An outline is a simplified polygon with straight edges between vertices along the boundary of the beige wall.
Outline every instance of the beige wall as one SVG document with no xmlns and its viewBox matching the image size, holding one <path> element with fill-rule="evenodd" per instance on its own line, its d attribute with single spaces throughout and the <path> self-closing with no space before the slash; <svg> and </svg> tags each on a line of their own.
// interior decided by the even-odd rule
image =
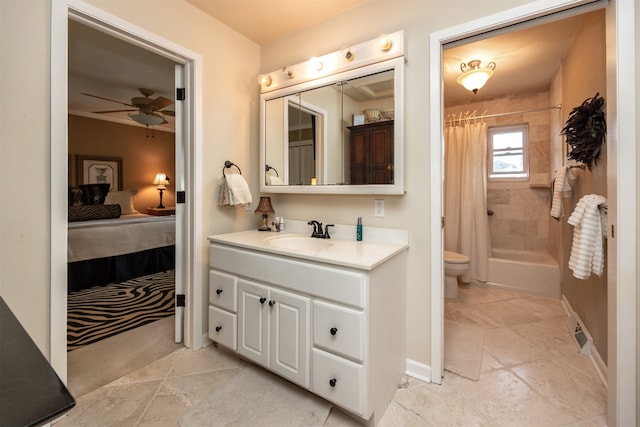
<svg viewBox="0 0 640 427">
<path fill-rule="evenodd" d="M 550 116 L 560 114 L 559 110 L 549 110 L 520 114 L 516 114 L 484 119 L 489 127 L 527 123 L 529 128 L 529 180 L 523 181 L 489 180 L 487 186 L 487 208 L 495 213 L 489 217 L 490 236 L 492 248 L 549 251 L 549 213 L 550 205 L 549 172 L 550 164 L 549 160 Z M 479 114 L 486 111 L 488 115 L 499 113 L 524 111 L 545 108 L 550 106 L 548 90 L 537 91 L 537 92 L 518 94 L 453 106 L 445 108 L 445 118 L 451 113 L 475 111 Z"/>
<path fill-rule="evenodd" d="M 563 116 L 567 118 L 573 108 L 580 105 L 585 99 L 592 97 L 598 92 L 607 100 L 606 87 L 605 46 L 605 24 L 603 15 L 589 17 L 576 37 L 562 65 Z M 573 236 L 573 227 L 562 221 L 563 250 L 562 291 L 573 308 L 583 321 L 594 340 L 594 344 L 603 360 L 607 362 L 607 264 L 601 278 L 593 275 L 587 280 L 580 280 L 573 277 L 571 270 L 565 267 L 570 255 Z M 603 147 L 601 158 L 590 170 L 576 170 L 577 176 L 571 198 L 563 200 L 563 206 L 566 216 L 570 214 L 579 200 L 586 194 L 597 194 L 607 196 L 607 170 L 606 147 Z"/>
<path fill-rule="evenodd" d="M 165 172 L 170 179 L 175 181 L 175 133 L 153 130 L 148 133 L 145 128 L 83 117 L 69 115 L 69 137 L 68 141 L 69 165 L 69 185 L 77 184 L 76 179 L 77 174 L 76 163 L 77 155 L 113 156 L 122 158 L 122 190 L 135 190 L 136 194 L 134 202 L 135 209 L 145 214 L 148 207 L 156 207 L 159 203 L 159 193 L 156 187 L 152 183 L 156 174 L 161 171 Z M 175 206 L 175 186 L 169 185 L 163 193 L 163 206 Z"/>
</svg>

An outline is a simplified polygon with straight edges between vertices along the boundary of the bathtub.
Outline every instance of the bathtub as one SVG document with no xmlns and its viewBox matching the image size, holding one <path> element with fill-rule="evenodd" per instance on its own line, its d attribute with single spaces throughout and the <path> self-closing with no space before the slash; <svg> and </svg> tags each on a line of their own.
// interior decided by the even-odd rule
<svg viewBox="0 0 640 427">
<path fill-rule="evenodd" d="M 547 297 L 560 298 L 561 294 L 560 285 L 560 273 L 558 264 L 551 255 L 543 251 L 538 251 L 503 249 L 494 248 L 488 262 L 488 276 L 487 285 L 512 290 L 522 291 Z"/>
</svg>

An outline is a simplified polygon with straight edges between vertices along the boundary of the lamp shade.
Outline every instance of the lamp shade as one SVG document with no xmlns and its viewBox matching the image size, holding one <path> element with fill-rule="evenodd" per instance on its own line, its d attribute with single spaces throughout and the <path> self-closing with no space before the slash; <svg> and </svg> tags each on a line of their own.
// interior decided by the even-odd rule
<svg viewBox="0 0 640 427">
<path fill-rule="evenodd" d="M 158 189 L 165 189 L 170 183 L 169 179 L 164 172 L 161 172 L 157 173 L 153 182 L 154 186 L 156 184 Z"/>
<path fill-rule="evenodd" d="M 274 210 L 271 203 L 270 197 L 266 196 L 261 196 L 258 205 L 254 212 L 254 214 L 264 214 L 268 215 L 274 213 Z"/>
<path fill-rule="evenodd" d="M 457 83 L 465 87 L 466 89 L 475 93 L 486 84 L 489 78 L 493 75 L 493 71 L 495 68 L 495 63 L 491 62 L 484 68 L 480 68 L 480 60 L 474 60 L 466 64 L 461 64 L 461 70 L 464 72 L 456 79 Z"/>
</svg>

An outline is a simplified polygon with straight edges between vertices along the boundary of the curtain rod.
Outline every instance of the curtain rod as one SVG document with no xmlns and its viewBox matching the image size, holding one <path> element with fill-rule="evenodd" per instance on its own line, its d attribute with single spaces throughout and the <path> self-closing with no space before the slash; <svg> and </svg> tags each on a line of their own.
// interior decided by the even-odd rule
<svg viewBox="0 0 640 427">
<path fill-rule="evenodd" d="M 475 116 L 475 110 L 472 114 L 466 113 L 464 118 L 462 116 L 463 113 L 456 114 L 452 113 L 450 114 L 454 118 L 444 120 L 448 122 L 459 120 L 470 119 L 483 119 L 510 115 L 521 114 L 536 112 L 554 109 L 561 109 L 563 104 L 558 104 L 553 106 L 527 110 L 513 112 L 499 113 L 494 114 L 484 115 L 484 113 L 479 116 Z"/>
</svg>

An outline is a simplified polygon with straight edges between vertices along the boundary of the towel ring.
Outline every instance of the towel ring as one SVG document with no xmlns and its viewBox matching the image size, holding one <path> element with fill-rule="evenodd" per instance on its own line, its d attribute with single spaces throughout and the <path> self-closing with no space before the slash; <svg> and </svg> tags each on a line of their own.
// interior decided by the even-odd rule
<svg viewBox="0 0 640 427">
<path fill-rule="evenodd" d="M 226 176 L 225 171 L 225 169 L 230 168 L 233 166 L 235 166 L 238 170 L 240 174 L 242 174 L 241 169 L 235 164 L 227 160 L 226 160 L 224 164 L 224 166 L 222 170 L 223 174 L 223 176 Z"/>
<path fill-rule="evenodd" d="M 269 172 L 269 170 L 274 170 L 275 174 L 279 177 L 279 175 L 277 171 L 274 167 L 270 166 L 267 163 L 265 166 L 265 172 Z"/>
</svg>

